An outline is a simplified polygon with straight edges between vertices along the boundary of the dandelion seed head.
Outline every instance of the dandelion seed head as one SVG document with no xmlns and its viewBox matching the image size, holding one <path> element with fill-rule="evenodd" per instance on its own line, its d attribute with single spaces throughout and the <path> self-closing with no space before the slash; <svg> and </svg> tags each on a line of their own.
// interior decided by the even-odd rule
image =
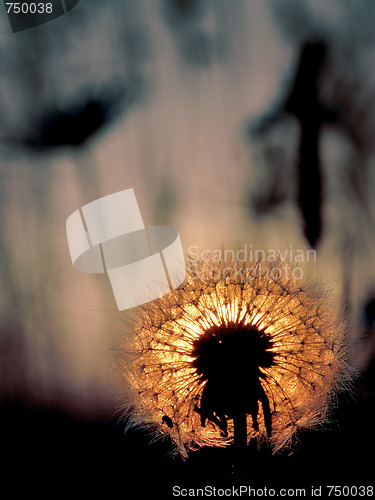
<svg viewBox="0 0 375 500">
<path fill-rule="evenodd" d="M 253 263 L 232 261 L 219 263 L 220 273 L 210 274 L 211 263 L 200 263 L 199 272 L 190 272 L 184 284 L 166 296 L 143 306 L 134 326 L 135 336 L 127 347 L 130 357 L 124 363 L 123 373 L 132 389 L 131 419 L 135 424 L 152 425 L 158 437 L 169 436 L 176 445 L 176 451 L 185 457 L 189 450 L 202 446 L 227 446 L 233 442 L 235 412 L 245 412 L 248 439 L 257 438 L 259 442 L 267 441 L 275 452 L 291 445 L 301 430 L 314 428 L 327 422 L 338 392 L 350 386 L 352 371 L 347 362 L 348 345 L 340 309 L 333 306 L 323 286 L 316 283 L 302 286 L 301 281 L 294 279 L 290 268 L 283 262 L 283 273 L 276 277 L 271 263 L 265 268 Z"/>
</svg>

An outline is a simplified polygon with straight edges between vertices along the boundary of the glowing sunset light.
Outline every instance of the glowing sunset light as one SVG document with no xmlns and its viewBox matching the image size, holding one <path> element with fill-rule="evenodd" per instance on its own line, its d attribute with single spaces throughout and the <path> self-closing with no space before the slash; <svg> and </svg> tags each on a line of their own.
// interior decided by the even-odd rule
<svg viewBox="0 0 375 500">
<path fill-rule="evenodd" d="M 278 280 L 271 271 L 273 264 L 267 269 L 245 262 L 226 261 L 219 264 L 224 271 L 219 278 L 207 278 L 207 271 L 202 279 L 198 273 L 191 273 L 182 286 L 158 300 L 144 305 L 134 325 L 135 335 L 124 348 L 123 374 L 132 389 L 130 425 L 152 426 L 160 437 L 169 435 L 176 446 L 176 451 L 185 456 L 189 450 L 201 446 L 225 446 L 233 443 L 242 431 L 247 442 L 253 438 L 268 442 L 274 452 L 290 445 L 300 430 L 312 428 L 329 420 L 330 410 L 339 391 L 349 388 L 353 372 L 347 361 L 348 346 L 340 309 L 332 304 L 329 295 L 321 284 L 304 284 L 295 278 L 283 262 L 283 273 Z M 202 266 L 210 267 L 206 261 Z"/>
</svg>

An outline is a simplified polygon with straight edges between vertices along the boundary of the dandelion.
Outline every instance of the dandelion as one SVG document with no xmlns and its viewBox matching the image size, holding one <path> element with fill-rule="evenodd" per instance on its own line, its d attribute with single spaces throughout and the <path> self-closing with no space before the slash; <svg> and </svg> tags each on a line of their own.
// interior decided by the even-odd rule
<svg viewBox="0 0 375 500">
<path fill-rule="evenodd" d="M 189 450 L 202 446 L 224 446 L 257 438 L 259 442 L 266 441 L 275 453 L 291 444 L 300 431 L 327 423 L 338 392 L 350 386 L 352 371 L 347 362 L 347 341 L 339 309 L 332 306 L 322 284 L 301 285 L 301 280 L 293 278 L 293 270 L 284 264 L 280 273 L 280 263 L 269 264 L 265 267 L 248 262 L 222 261 L 219 265 L 205 262 L 190 269 L 186 281 L 177 289 L 156 301 L 144 305 L 134 324 L 135 335 L 125 349 L 131 355 L 124 359 L 123 373 L 132 389 L 130 418 L 133 425 L 152 425 L 159 437 L 169 435 L 176 446 L 176 451 L 186 457 Z"/>
</svg>

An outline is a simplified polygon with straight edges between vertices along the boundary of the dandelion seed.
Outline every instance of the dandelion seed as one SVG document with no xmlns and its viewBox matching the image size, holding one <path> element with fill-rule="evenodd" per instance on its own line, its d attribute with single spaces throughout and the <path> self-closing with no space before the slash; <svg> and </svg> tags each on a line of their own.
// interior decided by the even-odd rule
<svg viewBox="0 0 375 500">
<path fill-rule="evenodd" d="M 293 278 L 292 269 L 279 261 L 265 268 L 249 262 L 223 261 L 213 269 L 212 264 L 205 262 L 191 272 L 183 285 L 169 294 L 142 307 L 140 316 L 134 323 L 135 339 L 125 349 L 131 353 L 130 360 L 125 358 L 123 372 L 132 388 L 131 420 L 135 424 L 156 426 L 159 437 L 169 435 L 176 445 L 176 450 L 185 457 L 189 450 L 203 445 L 224 446 L 231 444 L 241 432 L 246 441 L 255 438 L 267 441 L 275 452 L 289 446 L 301 430 L 312 428 L 327 422 L 338 391 L 349 388 L 353 373 L 346 361 L 348 344 L 338 308 L 333 308 L 321 284 L 301 286 L 301 281 Z M 283 273 L 271 272 L 281 264 Z"/>
</svg>

